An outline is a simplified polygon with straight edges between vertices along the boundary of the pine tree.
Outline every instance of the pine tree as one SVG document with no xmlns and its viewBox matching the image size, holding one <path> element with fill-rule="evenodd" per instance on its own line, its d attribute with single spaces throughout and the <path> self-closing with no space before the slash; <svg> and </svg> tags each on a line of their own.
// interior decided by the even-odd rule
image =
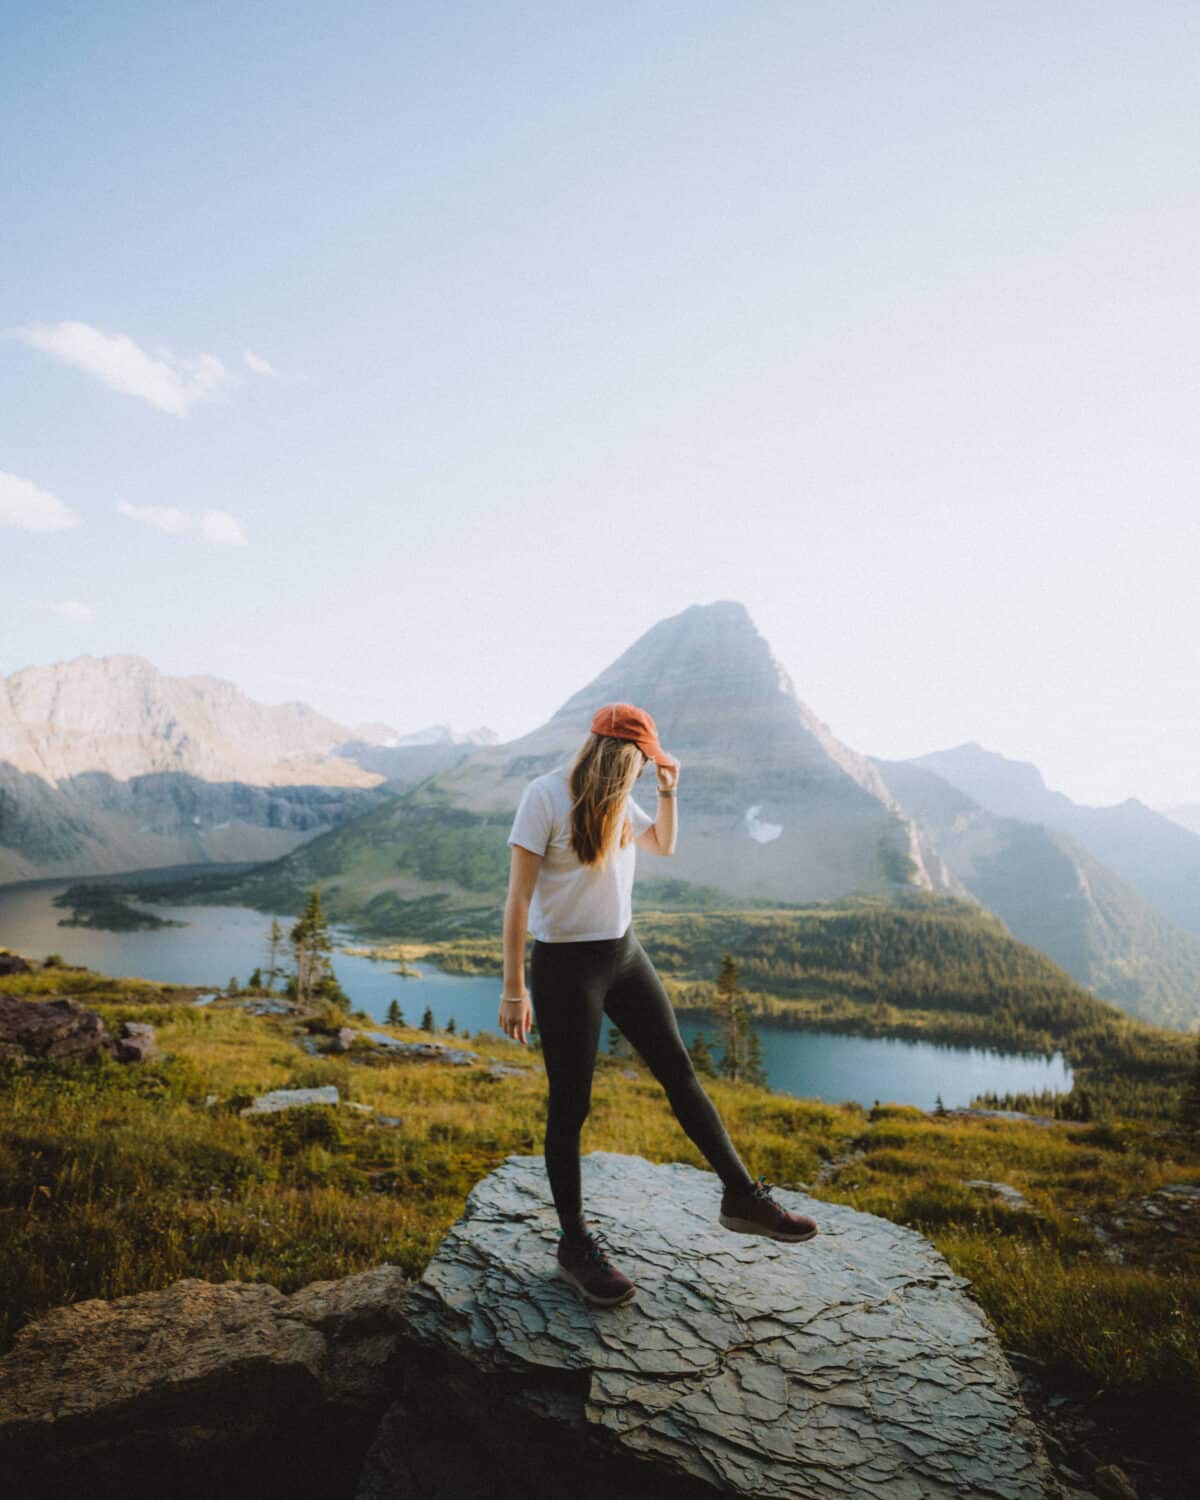
<svg viewBox="0 0 1200 1500">
<path fill-rule="evenodd" d="M 1200 1034 L 1197 1034 L 1197 1041 L 1195 1062 L 1180 1101 L 1179 1112 L 1180 1123 L 1187 1136 L 1200 1138 Z"/>
<path fill-rule="evenodd" d="M 431 1006 L 427 1005 L 424 1011 L 420 1025 L 420 1029 L 430 1032 L 435 1030 L 433 1014 Z"/>
<path fill-rule="evenodd" d="M 688 1049 L 695 1071 L 699 1074 L 710 1076 L 715 1076 L 716 1070 L 708 1042 L 704 1035 L 703 1031 L 698 1031 Z"/>
<path fill-rule="evenodd" d="M 445 1031 L 450 1034 L 454 1034 L 456 1030 L 455 1018 L 451 1015 L 446 1022 Z"/>
<path fill-rule="evenodd" d="M 266 987 L 269 993 L 274 991 L 276 981 L 282 971 L 280 960 L 280 953 L 284 940 L 283 930 L 278 920 L 273 917 L 267 943 L 268 962 L 264 971 L 267 979 Z"/>
<path fill-rule="evenodd" d="M 309 893 L 301 916 L 289 933 L 295 957 L 297 997 L 301 1005 L 310 1005 L 320 996 L 342 1003 L 346 999 L 333 974 L 330 957 L 333 945 L 320 899 L 319 887 L 313 887 Z"/>
<path fill-rule="evenodd" d="M 394 998 L 390 1003 L 388 1009 L 386 1016 L 387 1023 L 394 1026 L 402 1026 L 406 1025 L 401 1007 L 398 1000 Z"/>
<path fill-rule="evenodd" d="M 226 993 L 231 996 L 237 996 L 240 992 L 237 977 L 232 975 L 228 983 Z"/>
<path fill-rule="evenodd" d="M 939 1091 L 936 1096 L 933 1114 L 941 1116 L 947 1113 L 942 1096 Z"/>
<path fill-rule="evenodd" d="M 723 1075 L 735 1081 L 743 1077 L 746 1064 L 746 1037 L 748 1028 L 745 1010 L 738 984 L 738 968 L 731 954 L 725 952 L 716 983 L 718 1020 L 723 1051 L 718 1068 Z"/>
<path fill-rule="evenodd" d="M 753 1026 L 748 1007 L 743 1009 L 745 1033 L 744 1081 L 762 1087 L 767 1087 L 768 1079 L 763 1060 L 761 1039 Z"/>
<path fill-rule="evenodd" d="M 247 988 L 251 990 L 259 990 L 263 987 L 261 971 L 259 968 L 255 968 L 249 977 L 247 984 Z"/>
</svg>

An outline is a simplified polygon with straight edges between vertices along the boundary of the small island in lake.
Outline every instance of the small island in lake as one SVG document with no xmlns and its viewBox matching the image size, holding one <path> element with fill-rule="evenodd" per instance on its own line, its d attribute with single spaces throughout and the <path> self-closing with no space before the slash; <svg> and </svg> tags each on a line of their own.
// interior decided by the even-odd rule
<svg viewBox="0 0 1200 1500">
<path fill-rule="evenodd" d="M 53 898 L 53 905 L 70 909 L 71 916 L 58 919 L 59 926 L 85 927 L 110 931 L 125 931 L 186 926 L 185 922 L 164 917 L 131 905 L 134 893 L 130 888 L 117 885 L 94 885 L 83 883 L 70 886 Z"/>
</svg>

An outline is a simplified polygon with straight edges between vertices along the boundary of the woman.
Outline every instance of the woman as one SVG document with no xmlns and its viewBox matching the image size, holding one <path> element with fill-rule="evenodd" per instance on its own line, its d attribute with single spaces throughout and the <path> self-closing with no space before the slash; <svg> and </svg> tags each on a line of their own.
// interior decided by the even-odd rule
<svg viewBox="0 0 1200 1500">
<path fill-rule="evenodd" d="M 504 983 L 498 1022 L 504 1033 L 524 1044 L 531 1026 L 531 998 L 524 985 L 525 931 L 533 932 L 530 983 L 549 1087 L 545 1143 L 546 1169 L 560 1225 L 556 1271 L 593 1303 L 612 1307 L 634 1296 L 635 1284 L 612 1265 L 601 1236 L 588 1230 L 582 1211 L 579 1155 L 580 1133 L 587 1114 L 602 1018 L 605 1013 L 628 1038 L 664 1088 L 678 1120 L 723 1181 L 719 1223 L 730 1229 L 791 1241 L 809 1240 L 818 1230 L 813 1220 L 784 1210 L 771 1196 L 765 1176 L 752 1181 L 698 1077 L 680 1034 L 668 995 L 632 928 L 631 905 L 636 846 L 662 857 L 675 851 L 679 762 L 660 747 L 653 718 L 642 709 L 618 702 L 597 710 L 587 738 L 570 762 L 530 781 L 521 798 L 508 840 L 512 853 L 504 926 Z M 658 815 L 651 819 L 630 794 L 649 759 L 657 764 Z"/>
</svg>

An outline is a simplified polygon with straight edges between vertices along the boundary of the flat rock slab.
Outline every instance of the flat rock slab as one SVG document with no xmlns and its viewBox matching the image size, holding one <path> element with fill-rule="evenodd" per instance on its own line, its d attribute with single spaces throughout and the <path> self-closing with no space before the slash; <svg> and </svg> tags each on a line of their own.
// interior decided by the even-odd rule
<svg viewBox="0 0 1200 1500">
<path fill-rule="evenodd" d="M 314 1104 L 336 1106 L 339 1101 L 339 1093 L 335 1084 L 317 1087 L 290 1090 L 286 1089 L 274 1090 L 255 1098 L 251 1104 L 240 1111 L 241 1115 L 261 1115 Z"/>
<path fill-rule="evenodd" d="M 436 1388 L 448 1421 L 472 1436 L 486 1464 L 487 1433 L 522 1411 L 543 1425 L 523 1450 L 554 1451 L 553 1427 L 572 1430 L 571 1444 L 562 1447 L 573 1498 L 590 1493 L 606 1455 L 629 1484 L 632 1458 L 648 1493 L 782 1497 L 999 1497 L 1022 1500 L 1058 1493 L 1040 1439 L 1023 1404 L 1019 1384 L 969 1286 L 922 1235 L 888 1220 L 778 1189 L 780 1203 L 816 1217 L 822 1232 L 809 1243 L 789 1244 L 728 1232 L 717 1223 L 720 1183 L 714 1174 L 683 1164 L 654 1165 L 639 1157 L 598 1151 L 582 1157 L 583 1200 L 590 1227 L 603 1232 L 615 1261 L 639 1286 L 636 1298 L 620 1308 L 594 1308 L 553 1275 L 558 1226 L 541 1156 L 511 1156 L 476 1188 L 406 1301 L 407 1334 L 429 1360 L 426 1379 L 419 1354 L 408 1355 L 415 1400 L 420 1382 Z M 411 1436 L 418 1406 L 402 1404 L 385 1422 L 364 1471 L 360 1497 L 400 1495 L 423 1476 L 402 1457 L 401 1427 Z M 493 1413 L 492 1429 L 475 1419 Z"/>
</svg>

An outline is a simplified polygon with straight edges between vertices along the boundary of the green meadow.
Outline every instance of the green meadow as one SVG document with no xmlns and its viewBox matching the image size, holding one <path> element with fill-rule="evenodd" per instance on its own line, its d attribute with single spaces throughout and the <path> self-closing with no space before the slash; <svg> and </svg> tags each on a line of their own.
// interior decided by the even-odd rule
<svg viewBox="0 0 1200 1500">
<path fill-rule="evenodd" d="M 306 1017 L 249 1015 L 240 996 L 193 1008 L 194 990 L 52 967 L 3 979 L 5 991 L 33 999 L 69 994 L 100 1013 L 114 1032 L 125 1019 L 152 1022 L 163 1057 L 144 1063 L 0 1064 L 0 1352 L 23 1324 L 59 1304 L 150 1290 L 183 1276 L 268 1281 L 285 1291 L 389 1261 L 418 1278 L 472 1186 L 511 1153 L 541 1154 L 545 1075 L 490 1076 L 486 1069 L 379 1056 L 365 1039 L 343 1055 L 312 1057 L 299 1046 L 298 1028 L 317 1034 L 369 1021 L 329 1005 Z M 1154 1412 L 1156 1434 L 1193 1428 L 1200 1409 L 1200 1249 L 1195 1231 L 1175 1235 L 1168 1251 L 1144 1215 L 1125 1232 L 1122 1263 L 1111 1259 L 1089 1227 L 1169 1183 L 1200 1184 L 1200 1143 L 1177 1125 L 1178 1090 L 1153 1082 L 1134 1113 L 1044 1123 L 926 1114 L 911 1107 L 821 1103 L 711 1076 L 704 1081 L 753 1173 L 919 1229 L 970 1282 L 1006 1348 L 1037 1359 L 1060 1389 L 1102 1397 L 1120 1424 Z M 708 1167 L 674 1118 L 659 1086 L 639 1060 L 600 1055 L 582 1150 L 603 1149 Z M 336 1084 L 342 1107 L 314 1106 L 251 1119 L 239 1112 L 258 1092 Z M 488 1060 L 530 1064 L 539 1058 L 495 1033 L 453 1037 Z M 1024 1193 L 1030 1208 L 1018 1209 L 964 1184 L 972 1178 L 1001 1181 Z M 366 1104 L 401 1123 L 385 1126 L 349 1104 Z M 392 1026 L 395 1037 L 429 1040 L 429 1032 Z"/>
</svg>

